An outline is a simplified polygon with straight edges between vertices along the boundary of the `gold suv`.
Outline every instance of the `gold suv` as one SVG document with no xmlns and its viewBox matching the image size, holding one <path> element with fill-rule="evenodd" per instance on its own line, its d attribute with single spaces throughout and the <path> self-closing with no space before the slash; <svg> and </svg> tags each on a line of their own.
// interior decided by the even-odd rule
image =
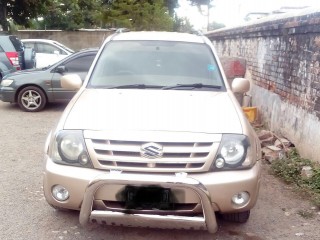
<svg viewBox="0 0 320 240">
<path fill-rule="evenodd" d="M 246 79 L 238 78 L 229 86 L 211 42 L 204 36 L 182 33 L 154 32 L 126 32 L 115 34 L 107 38 L 98 53 L 84 82 L 76 75 L 66 75 L 60 79 L 62 87 L 70 90 L 79 89 L 65 110 L 56 128 L 52 130 L 47 139 L 44 176 L 44 191 L 47 202 L 55 208 L 79 210 L 81 225 L 95 222 L 110 225 L 144 226 L 162 228 L 206 229 L 213 234 L 217 229 L 217 225 L 215 213 L 219 212 L 224 218 L 238 222 L 246 222 L 258 196 L 260 177 L 260 162 L 261 154 L 259 141 L 232 92 L 243 93 L 249 90 L 250 84 Z"/>
</svg>

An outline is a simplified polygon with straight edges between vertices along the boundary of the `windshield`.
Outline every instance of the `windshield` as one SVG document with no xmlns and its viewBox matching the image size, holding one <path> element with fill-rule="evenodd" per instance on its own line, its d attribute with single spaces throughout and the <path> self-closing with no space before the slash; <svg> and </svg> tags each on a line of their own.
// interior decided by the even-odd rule
<svg viewBox="0 0 320 240">
<path fill-rule="evenodd" d="M 114 88 L 118 86 L 124 88 L 127 84 L 131 89 L 134 84 L 141 88 L 141 85 L 156 87 L 154 86 L 165 87 L 186 84 L 201 84 L 204 86 L 213 85 L 219 87 L 217 88 L 207 88 L 211 90 L 223 88 L 223 82 L 221 78 L 220 72 L 212 52 L 209 47 L 204 44 L 183 42 L 163 41 L 114 41 L 106 45 L 98 61 L 89 81 L 88 87 L 95 88 Z"/>
</svg>

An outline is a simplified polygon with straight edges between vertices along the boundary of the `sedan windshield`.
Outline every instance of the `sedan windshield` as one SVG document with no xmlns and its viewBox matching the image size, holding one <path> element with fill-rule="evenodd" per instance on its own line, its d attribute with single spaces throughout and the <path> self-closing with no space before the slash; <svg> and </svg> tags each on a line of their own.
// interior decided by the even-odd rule
<svg viewBox="0 0 320 240">
<path fill-rule="evenodd" d="M 224 89 L 224 87 L 220 72 L 213 54 L 210 48 L 204 44 L 183 42 L 167 41 L 113 41 L 106 45 L 98 60 L 94 70 L 89 81 L 88 88 L 133 88 L 132 86 L 145 89 L 151 89 L 155 86 L 160 89 L 183 89 L 181 86 L 185 89 L 206 90 L 219 90 Z M 146 86 L 154 86 L 152 87 L 144 87 Z"/>
</svg>

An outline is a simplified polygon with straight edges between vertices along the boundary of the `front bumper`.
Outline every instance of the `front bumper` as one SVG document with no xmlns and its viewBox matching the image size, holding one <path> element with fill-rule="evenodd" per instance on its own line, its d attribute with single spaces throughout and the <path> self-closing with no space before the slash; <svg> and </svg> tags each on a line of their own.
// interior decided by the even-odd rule
<svg viewBox="0 0 320 240">
<path fill-rule="evenodd" d="M 194 179 L 186 177 L 177 177 L 157 176 L 157 179 L 151 179 L 143 178 L 138 175 L 133 175 L 118 173 L 116 174 L 105 174 L 98 176 L 93 180 L 91 181 L 86 190 L 83 202 L 81 207 L 79 220 L 82 225 L 86 225 L 89 221 L 105 223 L 112 225 L 116 225 L 123 224 L 127 226 L 145 226 L 163 228 L 179 228 L 181 225 L 188 229 L 207 229 L 211 234 L 217 231 L 217 223 L 214 214 L 209 193 L 207 189 L 198 181 Z M 116 212 L 96 210 L 92 211 L 92 206 L 95 193 L 101 186 L 115 184 L 125 185 L 129 183 L 132 185 L 155 185 L 167 188 L 179 188 L 192 190 L 199 196 L 203 210 L 203 217 L 168 216 L 153 215 L 145 214 L 128 214 Z"/>
<path fill-rule="evenodd" d="M 15 90 L 13 88 L 9 87 L 1 87 L 0 85 L 0 100 L 4 102 L 11 102 L 9 103 L 15 102 Z"/>
<path fill-rule="evenodd" d="M 255 205 L 259 189 L 260 175 L 260 161 L 252 169 L 245 170 L 203 173 L 177 174 L 147 174 L 112 172 L 101 171 L 96 169 L 89 169 L 59 165 L 54 163 L 47 158 L 44 176 L 44 190 L 46 199 L 49 204 L 59 207 L 80 210 L 80 222 L 83 226 L 89 222 L 97 222 L 109 225 L 143 226 L 162 228 L 206 229 L 210 232 L 214 233 L 217 229 L 217 225 L 215 215 L 215 210 L 224 213 L 228 212 L 245 211 L 250 209 Z M 117 194 L 118 189 L 117 186 L 125 186 L 127 185 L 148 186 L 153 185 L 184 191 L 184 198 L 178 199 L 181 202 L 194 202 L 201 206 L 202 213 L 196 212 L 190 216 L 181 216 L 172 214 L 162 215 L 156 213 L 128 214 L 124 212 L 96 209 L 93 208 L 93 202 L 97 199 L 106 199 Z M 52 197 L 51 190 L 53 186 L 58 184 L 67 188 L 70 194 L 69 200 L 63 202 L 59 202 Z M 250 200 L 246 205 L 239 207 L 232 204 L 231 197 L 241 191 L 247 191 L 250 195 Z"/>
</svg>

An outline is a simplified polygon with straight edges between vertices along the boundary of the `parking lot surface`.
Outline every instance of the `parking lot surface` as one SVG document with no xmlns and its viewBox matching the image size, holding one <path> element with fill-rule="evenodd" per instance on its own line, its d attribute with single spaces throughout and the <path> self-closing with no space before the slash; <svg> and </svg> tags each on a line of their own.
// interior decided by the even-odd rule
<svg viewBox="0 0 320 240">
<path fill-rule="evenodd" d="M 156 240 L 167 239 L 174 239 L 178 240 L 187 239 L 208 240 L 216 239 L 245 240 L 278 239 L 282 240 L 300 239 L 315 240 L 320 238 L 320 210 L 316 208 L 308 201 L 293 191 L 292 187 L 284 184 L 269 174 L 268 167 L 264 162 L 263 167 L 263 176 L 258 203 L 252 211 L 249 221 L 245 224 L 236 224 L 223 221 L 218 219 L 219 229 L 217 233 L 213 235 L 203 231 L 177 230 L 167 230 L 136 228 L 114 227 L 95 225 L 90 228 L 82 228 L 79 223 L 79 213 L 75 211 L 64 212 L 56 211 L 47 204 L 44 198 L 42 188 L 42 175 L 45 139 L 50 130 L 58 120 L 65 106 L 61 104 L 49 105 L 44 111 L 36 113 L 22 112 L 17 105 L 0 102 L 0 170 L 1 194 L 0 203 L 1 207 L 0 214 L 0 239 L 16 240 L 21 239 L 92 239 L 99 240 L 106 239 L 110 240 L 121 239 L 125 240 L 148 239 Z"/>
</svg>

